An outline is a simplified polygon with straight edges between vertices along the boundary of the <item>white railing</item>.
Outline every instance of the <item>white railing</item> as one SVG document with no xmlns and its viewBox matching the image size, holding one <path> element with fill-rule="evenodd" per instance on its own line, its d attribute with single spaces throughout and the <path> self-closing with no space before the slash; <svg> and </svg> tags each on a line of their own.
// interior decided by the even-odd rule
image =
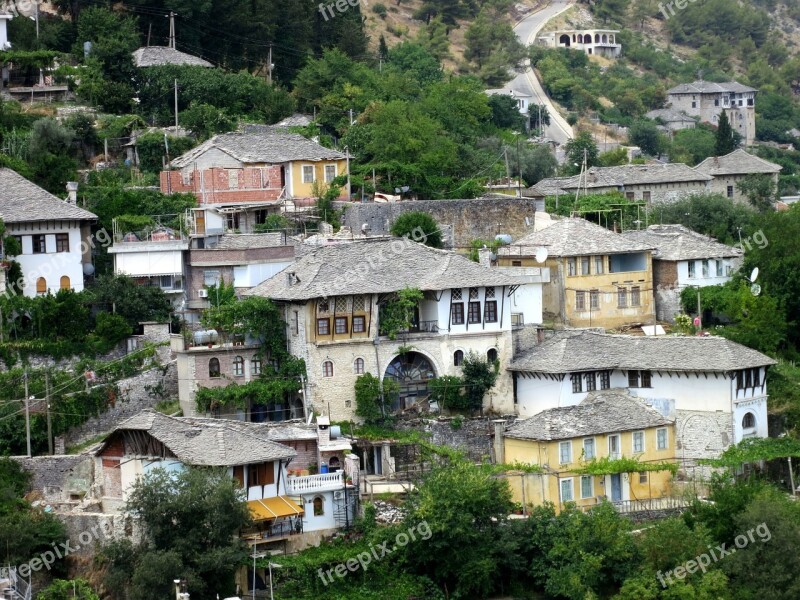
<svg viewBox="0 0 800 600">
<path fill-rule="evenodd" d="M 343 470 L 333 473 L 303 476 L 295 476 L 287 478 L 287 486 L 289 494 L 296 494 L 317 491 L 324 491 L 328 490 L 341 489 L 344 484 L 344 475 Z"/>
</svg>

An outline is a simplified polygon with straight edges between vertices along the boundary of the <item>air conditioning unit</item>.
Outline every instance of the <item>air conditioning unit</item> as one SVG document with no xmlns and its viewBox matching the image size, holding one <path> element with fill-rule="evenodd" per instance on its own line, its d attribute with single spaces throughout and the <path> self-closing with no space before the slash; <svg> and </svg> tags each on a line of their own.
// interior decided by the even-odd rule
<svg viewBox="0 0 800 600">
<path fill-rule="evenodd" d="M 208 290 L 204 288 L 205 289 L 199 289 L 198 292 L 198 297 L 201 298 L 208 298 Z"/>
<path fill-rule="evenodd" d="M 334 492 L 333 496 L 334 500 L 344 500 L 345 498 L 345 492 L 340 490 L 338 491 L 334 491 Z"/>
</svg>

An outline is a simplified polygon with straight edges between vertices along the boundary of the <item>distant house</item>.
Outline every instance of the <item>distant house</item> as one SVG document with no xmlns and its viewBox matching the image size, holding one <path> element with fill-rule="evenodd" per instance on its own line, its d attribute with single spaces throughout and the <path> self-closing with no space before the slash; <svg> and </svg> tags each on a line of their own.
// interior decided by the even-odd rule
<svg viewBox="0 0 800 600">
<path fill-rule="evenodd" d="M 655 308 L 653 297 L 652 246 L 628 238 L 581 218 L 565 218 L 497 250 L 498 266 L 523 267 L 537 266 L 542 250 L 546 251 L 545 265 L 550 271 L 550 281 L 543 287 L 543 308 L 545 318 L 556 320 L 572 327 L 598 327 L 611 328 L 636 323 L 649 323 L 653 321 Z"/>
<path fill-rule="evenodd" d="M 570 48 L 582 51 L 589 55 L 596 55 L 608 58 L 617 58 L 621 53 L 622 45 L 616 42 L 616 35 L 620 32 L 616 30 L 594 29 L 568 30 L 558 30 L 542 34 L 537 37 L 537 44 L 549 47 Z"/>
<path fill-rule="evenodd" d="M 701 81 L 678 85 L 667 91 L 668 105 L 674 110 L 683 112 L 689 115 L 699 117 L 702 122 L 718 125 L 721 113 L 725 111 L 733 129 L 740 134 L 745 145 L 752 145 L 755 140 L 755 98 L 758 90 L 733 81 L 720 83 Z"/>
<path fill-rule="evenodd" d="M 697 171 L 713 177 L 710 186 L 710 191 L 724 195 L 729 198 L 736 201 L 748 202 L 747 197 L 739 191 L 737 184 L 749 175 L 757 174 L 769 176 L 777 190 L 779 174 L 783 167 L 779 165 L 753 155 L 741 149 L 737 149 L 728 154 L 720 157 L 709 157 L 695 167 Z"/>
<path fill-rule="evenodd" d="M 528 113 L 531 101 L 531 95 L 525 93 L 520 91 L 516 91 L 512 89 L 499 88 L 495 89 L 488 89 L 484 92 L 491 97 L 497 95 L 510 97 L 516 102 L 519 110 L 524 115 L 528 115 Z"/>
<path fill-rule="evenodd" d="M 657 203 L 668 203 L 693 194 L 707 192 L 712 177 L 682 163 L 656 163 L 654 164 L 632 164 L 610 167 L 591 167 L 582 175 L 577 175 L 567 178 L 549 178 L 539 182 L 534 186 L 538 190 L 546 190 L 552 193 L 557 189 L 562 194 L 573 194 L 584 189 L 587 193 L 598 194 L 616 192 L 624 194 L 626 199 Z"/>
<path fill-rule="evenodd" d="M 697 117 L 692 117 L 683 112 L 669 108 L 651 110 L 645 114 L 647 118 L 660 121 L 668 132 L 673 132 L 685 129 L 695 128 L 697 121 Z"/>
<path fill-rule="evenodd" d="M 247 204 L 277 210 L 283 200 L 295 201 L 314 198 L 314 184 L 328 185 L 338 176 L 347 174 L 347 162 L 345 154 L 322 146 L 300 135 L 270 128 L 251 132 L 234 132 L 217 135 L 171 162 L 173 170 L 161 171 L 161 190 L 165 193 L 186 192 L 194 194 L 201 205 L 229 206 Z"/>
<path fill-rule="evenodd" d="M 11 43 L 9 42 L 7 30 L 7 23 L 14 17 L 11 14 L 0 12 L 0 52 L 11 49 Z M 8 68 L 4 65 L 0 67 L 0 89 L 4 88 L 9 78 Z"/>
<path fill-rule="evenodd" d="M 30 297 L 55 293 L 62 289 L 84 290 L 84 276 L 93 274 L 92 255 L 93 241 L 90 228 L 97 218 L 95 214 L 76 206 L 76 196 L 77 184 L 68 185 L 69 195 L 68 201 L 60 199 L 8 168 L 0 168 L 0 217 L 6 225 L 6 234 L 14 237 L 20 242 L 22 253 L 14 258 L 20 265 L 24 279 L 24 295 Z"/>
<path fill-rule="evenodd" d="M 537 505 L 549 502 L 561 508 L 569 501 L 582 508 L 594 506 L 605 499 L 615 503 L 638 503 L 646 505 L 648 500 L 668 496 L 671 473 L 667 470 L 662 471 L 621 473 L 602 475 L 587 475 L 573 472 L 587 463 L 600 459 L 637 458 L 641 463 L 672 462 L 676 454 L 674 419 L 666 416 L 621 388 L 590 392 L 577 404 L 543 410 L 534 416 L 517 422 L 504 433 L 504 459 L 507 464 L 528 464 L 543 467 L 544 476 L 526 479 L 524 493 L 519 479 L 509 478 L 515 500 Z"/>
<path fill-rule="evenodd" d="M 622 388 L 651 405 L 667 417 L 674 418 L 681 459 L 714 458 L 730 445 L 748 437 L 764 437 L 768 436 L 766 371 L 775 361 L 759 352 L 721 337 L 609 335 L 589 330 L 574 330 L 556 333 L 553 337 L 515 357 L 508 369 L 514 374 L 515 403 L 521 417 L 533 416 L 549 409 L 577 405 L 593 391 Z"/>
<path fill-rule="evenodd" d="M 723 284 L 730 280 L 734 272 L 740 267 L 743 254 L 741 249 L 722 244 L 711 238 L 693 231 L 681 225 L 652 225 L 644 230 L 632 230 L 622 233 L 625 237 L 654 247 L 653 262 L 653 269 L 656 294 L 656 315 L 659 320 L 673 322 L 676 314 L 681 313 L 680 300 L 680 292 L 687 287 L 700 287 Z"/>
</svg>

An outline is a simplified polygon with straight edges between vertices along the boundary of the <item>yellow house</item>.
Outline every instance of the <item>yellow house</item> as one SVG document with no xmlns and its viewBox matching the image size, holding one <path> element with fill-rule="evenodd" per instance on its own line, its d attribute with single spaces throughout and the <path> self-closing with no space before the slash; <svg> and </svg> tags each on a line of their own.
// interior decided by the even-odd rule
<svg viewBox="0 0 800 600">
<path fill-rule="evenodd" d="M 528 419 L 518 422 L 504 433 L 503 463 L 536 465 L 542 468 L 542 474 L 510 476 L 509 480 L 515 500 L 529 506 L 550 502 L 561 508 L 566 502 L 573 502 L 580 507 L 590 507 L 606 500 L 634 505 L 639 502 L 667 496 L 671 478 L 670 470 L 644 471 L 674 460 L 675 452 L 674 421 L 620 388 L 591 393 L 580 404 L 546 410 Z M 600 473 L 603 469 L 595 469 L 595 474 L 584 474 L 585 466 L 619 458 L 632 458 L 644 465 L 641 471 L 614 473 Z"/>
<path fill-rule="evenodd" d="M 498 266 L 543 266 L 539 261 L 544 259 L 544 266 L 550 267 L 551 282 L 543 287 L 543 306 L 545 319 L 555 320 L 571 327 L 593 327 L 614 328 L 635 323 L 652 323 L 656 314 L 653 289 L 652 246 L 626 237 L 581 218 L 565 218 L 498 250 Z"/>
</svg>

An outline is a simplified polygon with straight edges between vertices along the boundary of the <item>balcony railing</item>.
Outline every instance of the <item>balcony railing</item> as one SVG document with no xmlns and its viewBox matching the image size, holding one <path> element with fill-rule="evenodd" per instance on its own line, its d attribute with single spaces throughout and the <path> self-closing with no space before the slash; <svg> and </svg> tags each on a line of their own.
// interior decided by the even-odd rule
<svg viewBox="0 0 800 600">
<path fill-rule="evenodd" d="M 411 327 L 409 331 L 412 333 L 438 333 L 439 329 L 438 320 L 433 320 L 429 321 L 420 321 Z"/>
<path fill-rule="evenodd" d="M 287 490 L 288 494 L 300 494 L 318 491 L 324 491 L 340 489 L 344 486 L 344 471 L 340 471 L 333 473 L 303 476 L 288 477 L 287 482 Z"/>
</svg>

